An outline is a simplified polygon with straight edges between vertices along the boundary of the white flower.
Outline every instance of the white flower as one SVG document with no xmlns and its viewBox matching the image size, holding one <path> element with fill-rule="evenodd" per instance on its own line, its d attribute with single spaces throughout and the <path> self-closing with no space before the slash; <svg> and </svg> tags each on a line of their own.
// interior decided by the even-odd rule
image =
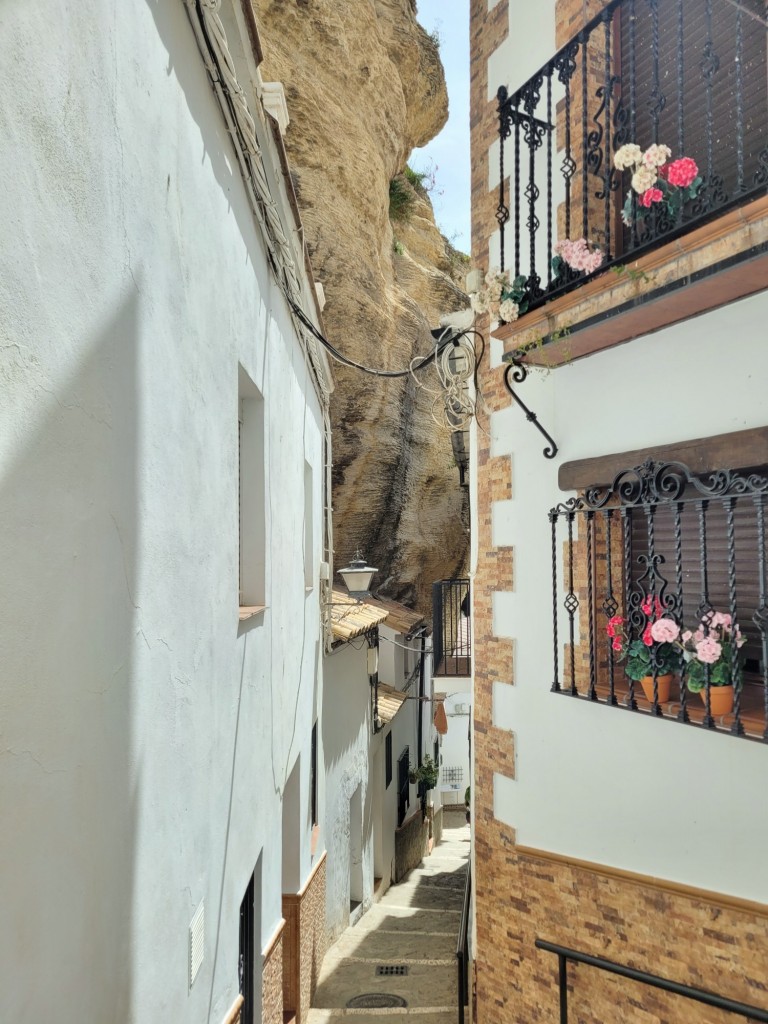
<svg viewBox="0 0 768 1024">
<path fill-rule="evenodd" d="M 497 279 L 487 283 L 486 292 L 490 301 L 499 301 L 502 295 L 503 286 L 501 280 Z"/>
<path fill-rule="evenodd" d="M 642 151 L 638 145 L 634 144 L 626 144 L 619 148 L 614 155 L 613 161 L 616 168 L 622 170 L 629 168 L 640 163 L 643 156 Z"/>
<path fill-rule="evenodd" d="M 632 187 L 637 194 L 642 194 L 654 185 L 657 179 L 657 175 L 655 170 L 645 167 L 641 167 L 632 175 Z"/>
<path fill-rule="evenodd" d="M 663 166 L 671 155 L 671 149 L 665 145 L 652 144 L 645 152 L 642 157 L 645 167 L 652 169 Z"/>
<path fill-rule="evenodd" d="M 487 296 L 485 292 L 480 292 L 470 294 L 470 301 L 471 307 L 475 313 L 482 314 L 488 312 L 488 307 Z"/>
<path fill-rule="evenodd" d="M 487 287 L 498 282 L 501 285 L 508 284 L 508 271 L 499 271 L 498 269 L 492 268 L 485 276 L 484 280 Z"/>
<path fill-rule="evenodd" d="M 499 306 L 498 314 L 501 320 L 507 323 L 511 322 L 517 319 L 519 315 L 519 306 L 511 299 L 505 299 Z"/>
</svg>

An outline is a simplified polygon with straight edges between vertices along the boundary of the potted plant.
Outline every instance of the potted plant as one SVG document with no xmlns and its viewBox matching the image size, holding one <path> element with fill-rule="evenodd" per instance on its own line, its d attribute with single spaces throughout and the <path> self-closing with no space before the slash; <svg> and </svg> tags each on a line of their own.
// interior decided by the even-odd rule
<svg viewBox="0 0 768 1024">
<path fill-rule="evenodd" d="M 668 162 L 672 154 L 668 146 L 661 144 L 653 144 L 644 151 L 633 142 L 620 147 L 615 153 L 613 159 L 614 167 L 620 171 L 629 171 L 631 175 L 631 188 L 627 194 L 622 213 L 623 224 L 629 226 L 646 211 L 659 204 L 671 220 L 675 220 L 684 204 L 697 196 L 703 182 L 697 164 L 689 157 L 684 157 Z"/>
<path fill-rule="evenodd" d="M 617 655 L 617 660 L 625 663 L 625 674 L 635 682 L 639 682 L 648 701 L 654 704 L 654 668 L 656 673 L 656 689 L 658 704 L 669 701 L 671 684 L 674 674 L 680 667 L 680 645 L 676 642 L 680 636 L 680 628 L 674 620 L 662 614 L 663 610 L 659 598 L 647 596 L 640 607 L 648 620 L 640 638 L 634 639 L 625 631 L 625 619 L 617 614 L 609 620 L 606 629 L 612 648 Z"/>
<path fill-rule="evenodd" d="M 709 681 L 710 709 L 711 714 L 718 717 L 730 713 L 733 707 L 735 689 L 742 686 L 741 658 L 740 650 L 746 642 L 737 623 L 733 623 L 731 615 L 713 610 L 704 615 L 695 631 L 687 630 L 681 634 L 680 644 L 685 662 L 686 686 L 690 692 L 699 693 L 706 705 L 707 676 Z M 734 644 L 736 649 L 736 657 L 734 660 Z"/>
<path fill-rule="evenodd" d="M 465 792 L 464 800 L 465 806 L 465 816 L 467 824 L 469 824 L 471 820 L 470 810 L 471 800 L 471 787 L 467 785 Z"/>
<path fill-rule="evenodd" d="M 409 775 L 412 782 L 418 782 L 423 784 L 424 790 L 432 790 L 437 784 L 439 773 L 439 766 L 432 758 L 426 755 L 423 759 L 421 764 L 416 768 L 411 767 Z"/>
</svg>

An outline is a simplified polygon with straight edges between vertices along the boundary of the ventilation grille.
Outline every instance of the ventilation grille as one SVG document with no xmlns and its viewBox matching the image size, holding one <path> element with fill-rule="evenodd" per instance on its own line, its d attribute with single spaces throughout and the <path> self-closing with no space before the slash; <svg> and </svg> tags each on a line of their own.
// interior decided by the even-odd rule
<svg viewBox="0 0 768 1024">
<path fill-rule="evenodd" d="M 376 976 L 403 976 L 408 974 L 408 966 L 404 965 L 376 965 Z"/>
<path fill-rule="evenodd" d="M 189 984 L 191 989 L 204 957 L 204 900 L 202 900 L 196 912 L 189 927 Z"/>
</svg>

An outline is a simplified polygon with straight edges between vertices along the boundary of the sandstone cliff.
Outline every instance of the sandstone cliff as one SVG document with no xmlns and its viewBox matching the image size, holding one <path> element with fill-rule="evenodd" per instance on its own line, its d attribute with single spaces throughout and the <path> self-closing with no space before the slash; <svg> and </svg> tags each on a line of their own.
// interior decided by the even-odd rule
<svg viewBox="0 0 768 1024">
<path fill-rule="evenodd" d="M 324 285 L 327 302 L 324 314 L 326 334 L 343 353 L 370 367 L 406 368 L 413 356 L 430 350 L 429 327 L 437 327 L 440 315 L 467 305 L 426 197 L 418 194 L 408 223 L 389 221 L 389 183 L 404 167 L 412 147 L 423 145 L 439 131 L 447 118 L 447 94 L 437 46 L 416 21 L 412 0 L 253 0 L 265 54 L 264 77 L 284 83 L 291 121 L 285 138 L 316 276 Z M 468 535 L 467 497 L 459 488 L 449 435 L 436 427 L 431 415 L 434 397 L 419 389 L 410 377 L 389 381 L 334 364 L 336 390 L 333 397 L 335 565 L 344 566 L 359 546 L 370 563 L 381 568 L 373 588 L 428 612 L 432 580 L 459 574 L 465 569 Z M 437 384 L 432 370 L 424 382 Z"/>
</svg>

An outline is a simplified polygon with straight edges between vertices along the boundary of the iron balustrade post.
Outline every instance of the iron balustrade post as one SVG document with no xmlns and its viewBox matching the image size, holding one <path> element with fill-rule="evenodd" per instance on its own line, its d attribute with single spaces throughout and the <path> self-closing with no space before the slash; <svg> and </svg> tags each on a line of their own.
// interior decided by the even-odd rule
<svg viewBox="0 0 768 1024">
<path fill-rule="evenodd" d="M 551 527 L 552 588 L 553 632 L 553 657 L 554 673 L 551 688 L 552 692 L 560 692 L 561 688 L 559 680 L 559 649 L 558 626 L 558 603 L 557 544 L 557 531 L 558 513 L 553 508 L 549 515 Z M 768 695 L 768 685 L 766 691 Z"/>
<path fill-rule="evenodd" d="M 735 498 L 729 497 L 724 500 L 726 516 L 728 575 L 728 587 L 729 613 L 731 617 L 730 638 L 731 681 L 734 688 L 734 720 L 731 727 L 731 732 L 737 735 L 743 735 L 744 731 L 741 721 L 741 701 L 742 681 L 739 666 L 739 651 L 736 633 L 738 619 L 737 614 L 736 568 L 735 531 Z"/>
<path fill-rule="evenodd" d="M 465 1016 L 465 1008 L 469 1003 L 469 923 L 471 899 L 471 862 L 468 861 L 465 879 L 465 886 L 456 951 L 458 978 L 457 977 L 458 1001 L 458 1024 L 464 1024 Z"/>
<path fill-rule="evenodd" d="M 735 192 L 740 193 L 744 191 L 744 155 L 743 106 L 743 43 L 742 10 L 741 5 L 736 5 L 735 13 L 736 23 L 736 43 L 735 66 L 736 88 L 735 92 L 736 110 L 736 121 L 737 143 L 736 147 L 737 159 L 737 178 Z"/>
<path fill-rule="evenodd" d="M 606 596 L 603 605 L 603 611 L 607 621 L 617 614 L 618 605 L 613 593 L 612 540 L 612 531 L 613 509 L 608 509 L 606 513 L 606 563 L 607 585 Z M 606 636 L 607 644 L 609 675 L 609 692 L 608 703 L 615 706 L 617 702 L 615 691 L 615 665 L 613 644 L 610 637 Z"/>
<path fill-rule="evenodd" d="M 594 584 L 594 512 L 590 511 L 587 514 L 587 593 L 588 615 L 589 653 L 589 666 L 590 674 L 588 696 L 593 701 L 597 700 L 595 655 L 596 651 L 596 641 L 594 615 L 594 602 L 593 598 Z"/>
<path fill-rule="evenodd" d="M 766 585 L 766 549 L 764 499 L 764 495 L 756 494 L 753 498 L 756 509 L 758 552 L 758 605 L 753 615 L 753 620 L 759 631 L 761 640 L 763 687 L 764 726 L 763 740 L 768 742 L 768 589 Z"/>
<path fill-rule="evenodd" d="M 681 502 L 676 502 L 674 508 L 674 532 L 676 587 L 676 603 L 675 608 L 677 624 L 682 628 L 684 612 L 682 547 L 682 514 L 683 506 Z M 677 717 L 681 722 L 689 722 L 689 717 L 686 700 L 687 690 L 684 679 L 681 673 L 680 694 L 680 705 Z"/>
<path fill-rule="evenodd" d="M 443 637 L 443 582 L 434 582 L 432 589 L 433 619 L 433 652 L 434 672 L 437 673 L 443 665 L 445 657 Z"/>
<path fill-rule="evenodd" d="M 568 1001 L 567 978 L 567 959 L 565 955 L 558 955 L 559 1004 L 560 1012 L 560 1024 L 568 1024 Z"/>
</svg>

